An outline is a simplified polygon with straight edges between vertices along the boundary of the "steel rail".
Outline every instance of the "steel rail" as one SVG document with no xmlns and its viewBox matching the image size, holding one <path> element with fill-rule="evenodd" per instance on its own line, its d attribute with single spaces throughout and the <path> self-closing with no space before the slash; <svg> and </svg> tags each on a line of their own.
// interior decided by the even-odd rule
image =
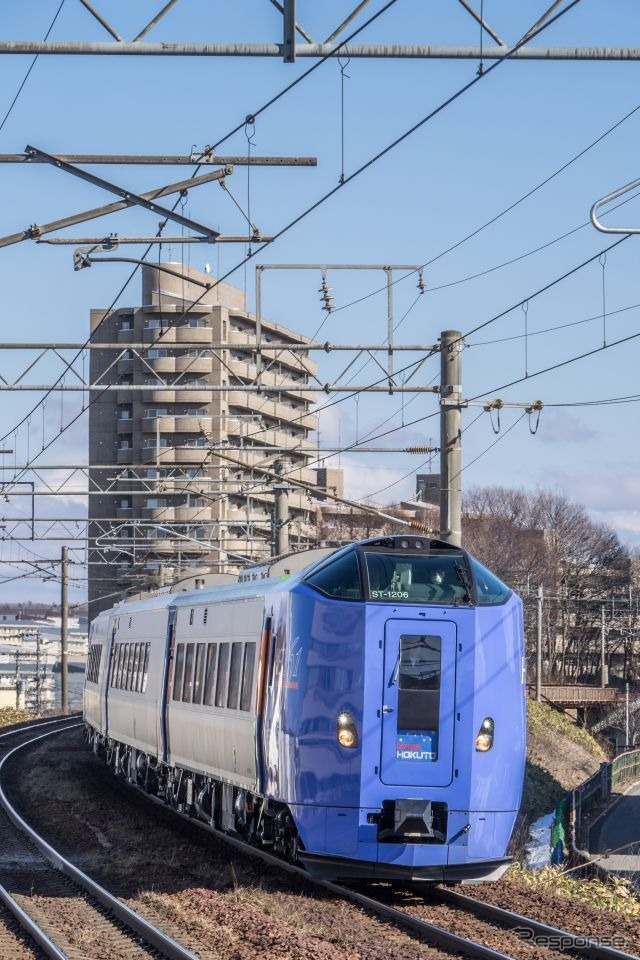
<svg viewBox="0 0 640 960">
<path fill-rule="evenodd" d="M 530 930 L 533 934 L 551 938 L 552 940 L 561 942 L 563 946 L 551 947 L 544 943 L 547 948 L 562 951 L 575 951 L 591 960 L 638 960 L 637 956 L 601 944 L 589 937 L 573 934 L 542 922 L 451 890 L 438 888 L 435 895 L 444 902 L 465 909 L 482 919 L 499 922 L 511 929 L 522 928 Z M 412 889 L 419 890 L 417 886 L 412 885 Z"/>
<path fill-rule="evenodd" d="M 59 950 L 46 934 L 14 899 L 0 883 L 0 900 L 13 916 L 20 926 L 51 960 L 69 960 L 66 954 Z"/>
<path fill-rule="evenodd" d="M 53 730 L 31 739 L 11 749 L 0 762 L 0 805 L 13 824 L 33 842 L 42 854 L 55 868 L 75 882 L 111 913 L 130 930 L 140 936 L 151 946 L 171 960 L 199 960 L 196 956 L 160 930 L 138 913 L 123 903 L 76 866 L 65 858 L 30 826 L 21 816 L 9 800 L 2 785 L 3 768 L 9 759 L 22 749 L 59 732 L 59 730 Z M 82 726 L 82 723 L 73 723 L 63 729 L 72 729 Z"/>
<path fill-rule="evenodd" d="M 305 869 L 285 861 L 276 855 L 252 846 L 214 827 L 171 808 L 171 814 L 217 838 L 246 855 L 255 857 L 275 868 L 299 877 L 313 886 L 350 901 L 376 914 L 419 933 L 424 939 L 434 945 L 476 960 L 513 960 L 506 955 L 426 921 L 337 883 L 311 877 Z M 169 814 L 169 808 L 161 799 L 145 792 L 137 785 L 119 780 L 114 780 L 119 789 L 131 788 L 147 802 L 155 804 Z"/>
<path fill-rule="evenodd" d="M 16 735 L 20 733 L 46 726 L 53 724 L 59 724 L 76 720 L 82 715 L 78 712 L 69 715 L 48 720 L 41 720 L 25 725 L 13 725 L 8 729 L 0 733 L 0 739 Z M 19 624 L 17 629 L 20 629 Z"/>
</svg>

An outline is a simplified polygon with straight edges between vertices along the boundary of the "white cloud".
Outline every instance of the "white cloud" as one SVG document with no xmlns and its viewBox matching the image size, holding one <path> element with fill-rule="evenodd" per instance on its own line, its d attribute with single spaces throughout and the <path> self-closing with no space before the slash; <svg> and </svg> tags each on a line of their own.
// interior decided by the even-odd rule
<svg viewBox="0 0 640 960">
<path fill-rule="evenodd" d="M 589 442 L 598 438 L 599 434 L 592 427 L 588 426 L 579 418 L 567 412 L 552 410 L 542 412 L 540 423 L 539 436 L 542 443 L 580 444 Z"/>
</svg>

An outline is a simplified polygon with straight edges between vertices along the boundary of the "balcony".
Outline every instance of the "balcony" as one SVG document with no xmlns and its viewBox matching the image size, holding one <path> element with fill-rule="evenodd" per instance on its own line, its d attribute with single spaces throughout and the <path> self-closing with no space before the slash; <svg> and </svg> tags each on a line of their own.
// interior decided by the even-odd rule
<svg viewBox="0 0 640 960">
<path fill-rule="evenodd" d="M 168 374 L 174 374 L 176 370 L 176 357 L 153 357 L 147 358 L 147 362 L 150 368 L 161 376 Z"/>
<path fill-rule="evenodd" d="M 176 372 L 189 372 L 190 374 L 203 373 L 207 374 L 212 372 L 213 366 L 213 359 L 211 355 L 198 357 L 182 356 L 175 358 L 175 368 Z"/>
<path fill-rule="evenodd" d="M 269 395 L 265 396 L 252 392 L 238 392 L 231 393 L 229 399 L 233 407 L 240 406 L 252 412 L 271 417 L 276 417 L 285 421 L 294 422 L 297 426 L 312 430 L 317 429 L 317 415 L 306 412 L 306 405 L 296 403 L 293 408 L 290 402 L 284 402 Z"/>
<path fill-rule="evenodd" d="M 156 520 L 161 523 L 175 520 L 175 508 L 172 506 L 166 506 L 164 507 L 143 507 L 140 511 L 141 519 L 149 521 L 150 520 Z"/>
<path fill-rule="evenodd" d="M 170 415 L 162 415 L 158 417 L 143 417 L 140 423 L 143 433 L 155 435 L 159 429 L 160 434 L 169 433 L 173 433 L 176 428 L 176 421 L 174 417 Z"/>
<path fill-rule="evenodd" d="M 117 360 L 116 366 L 116 370 L 118 375 L 124 375 L 133 373 L 134 362 L 133 358 L 122 358 Z"/>
</svg>

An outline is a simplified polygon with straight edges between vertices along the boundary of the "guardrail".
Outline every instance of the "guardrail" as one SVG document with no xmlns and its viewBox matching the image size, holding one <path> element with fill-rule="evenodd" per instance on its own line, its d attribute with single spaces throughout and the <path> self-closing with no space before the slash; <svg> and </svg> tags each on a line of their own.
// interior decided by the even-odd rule
<svg viewBox="0 0 640 960">
<path fill-rule="evenodd" d="M 590 778 L 580 785 L 570 793 L 572 822 L 572 836 L 574 852 L 588 857 L 589 841 L 589 831 L 593 821 L 609 801 L 613 790 L 627 780 L 640 779 L 640 749 L 621 754 L 609 763 L 602 763 L 599 770 Z"/>
</svg>

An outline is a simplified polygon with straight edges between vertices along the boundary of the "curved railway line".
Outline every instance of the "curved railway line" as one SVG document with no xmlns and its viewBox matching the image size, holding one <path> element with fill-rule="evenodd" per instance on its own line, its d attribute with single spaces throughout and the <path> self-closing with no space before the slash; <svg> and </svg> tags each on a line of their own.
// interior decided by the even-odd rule
<svg viewBox="0 0 640 960">
<path fill-rule="evenodd" d="M 194 955 L 114 896 L 63 857 L 26 822 L 8 799 L 2 783 L 7 759 L 46 737 L 78 725 L 76 718 L 41 722 L 0 734 L 0 847 L 4 852 L 0 860 L 0 884 L 5 884 L 17 907 L 7 921 L 0 911 L 0 957 L 54 957 L 58 960 L 93 960 L 94 956 L 117 958 L 169 957 L 178 960 L 196 960 Z M 182 814 L 177 815 L 184 821 L 220 838 L 228 845 L 275 868 L 303 878 L 307 883 L 335 897 L 345 898 L 390 923 L 411 931 L 437 950 L 483 960 L 510 960 L 514 957 L 551 958 L 558 950 L 590 960 L 639 960 L 631 954 L 441 887 L 414 884 L 400 891 L 385 884 L 372 884 L 364 890 L 341 884 L 312 880 L 304 870 Z M 468 925 L 469 916 L 474 918 L 474 940 L 446 928 L 450 924 L 458 928 Z M 3 952 L 3 937 L 17 937 L 21 951 Z M 85 944 L 74 943 L 67 928 L 70 922 L 74 930 L 82 928 Z M 431 921 L 425 916 L 432 912 L 450 917 L 445 927 Z M 137 789 L 136 795 L 164 810 L 165 804 Z M 91 953 L 90 943 L 100 943 L 100 953 Z M 60 897 L 64 899 L 65 915 L 61 917 Z"/>
<path fill-rule="evenodd" d="M 57 960 L 86 960 L 97 955 L 134 960 L 197 960 L 193 954 L 109 893 L 86 874 L 63 857 L 24 820 L 6 796 L 2 782 L 5 764 L 15 753 L 45 737 L 79 725 L 76 718 L 36 723 L 0 734 L 0 750 L 4 755 L 0 761 L 0 881 L 4 892 L 3 901 L 15 920 L 40 952 L 32 952 L 32 956 L 45 956 Z M 32 737 L 32 730 L 53 725 L 53 730 Z"/>
</svg>

